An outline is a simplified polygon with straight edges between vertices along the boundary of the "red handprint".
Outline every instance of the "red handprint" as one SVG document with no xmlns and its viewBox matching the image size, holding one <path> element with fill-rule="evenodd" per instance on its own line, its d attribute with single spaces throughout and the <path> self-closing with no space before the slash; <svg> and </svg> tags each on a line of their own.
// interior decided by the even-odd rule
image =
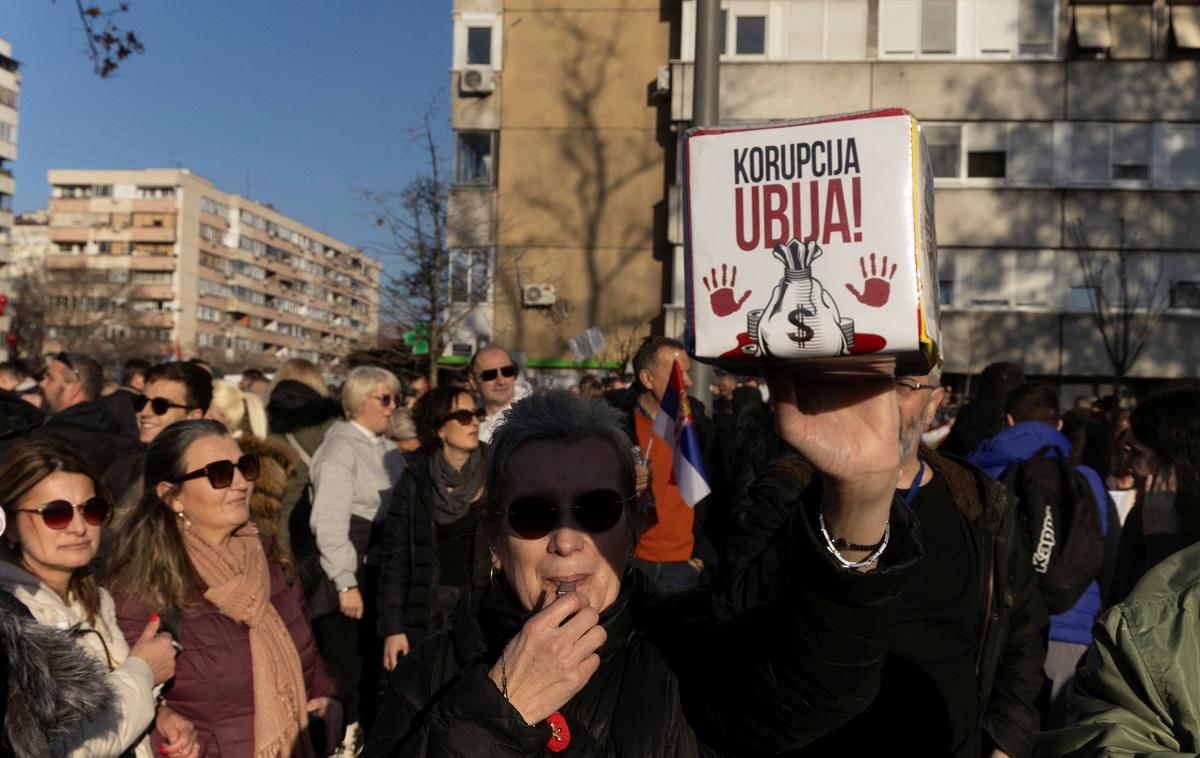
<svg viewBox="0 0 1200 758">
<path fill-rule="evenodd" d="M 860 265 L 864 279 L 862 294 L 852 285 L 848 283 L 845 286 L 860 302 L 870 307 L 878 308 L 884 306 L 890 298 L 891 286 L 890 281 L 895 275 L 897 267 L 894 263 L 888 271 L 888 261 L 887 256 L 883 256 L 881 268 L 877 269 L 875 252 L 870 254 L 871 270 L 868 276 L 864 258 L 860 257 Z"/>
<path fill-rule="evenodd" d="M 736 286 L 736 265 L 732 269 L 732 278 L 728 278 L 729 272 L 726 264 L 722 264 L 722 274 L 719 283 L 715 267 L 711 271 L 712 279 L 710 284 L 709 276 L 702 277 L 706 289 L 710 291 L 710 303 L 714 314 L 720 317 L 725 317 L 739 310 L 751 293 L 748 289 L 740 299 L 735 300 L 735 294 L 732 288 Z"/>
</svg>

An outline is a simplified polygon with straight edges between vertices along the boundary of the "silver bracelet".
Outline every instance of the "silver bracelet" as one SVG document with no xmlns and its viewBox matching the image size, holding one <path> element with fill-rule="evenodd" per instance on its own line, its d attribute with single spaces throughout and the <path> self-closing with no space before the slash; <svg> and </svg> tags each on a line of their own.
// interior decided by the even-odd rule
<svg viewBox="0 0 1200 758">
<path fill-rule="evenodd" d="M 841 555 L 826 527 L 823 516 L 823 511 L 818 511 L 819 523 L 821 532 L 826 542 L 827 549 L 844 569 L 858 569 L 867 567 L 877 561 L 887 547 L 890 536 L 890 520 L 886 522 L 883 537 L 877 549 L 864 559 L 856 562 L 850 561 Z"/>
</svg>

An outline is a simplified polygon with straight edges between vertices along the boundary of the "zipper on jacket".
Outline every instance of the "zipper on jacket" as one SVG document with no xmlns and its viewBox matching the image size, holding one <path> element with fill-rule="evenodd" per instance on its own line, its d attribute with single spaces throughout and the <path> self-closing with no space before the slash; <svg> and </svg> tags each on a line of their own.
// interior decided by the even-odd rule
<svg viewBox="0 0 1200 758">
<path fill-rule="evenodd" d="M 992 554 L 988 563 L 990 564 L 988 573 L 987 590 L 983 607 L 984 613 L 983 625 L 981 629 L 976 664 L 976 677 L 981 674 L 982 661 L 987 643 L 987 636 L 990 628 L 992 600 L 993 600 L 996 568 L 995 564 L 997 551 L 995 547 L 996 537 L 993 537 L 992 548 Z"/>
</svg>

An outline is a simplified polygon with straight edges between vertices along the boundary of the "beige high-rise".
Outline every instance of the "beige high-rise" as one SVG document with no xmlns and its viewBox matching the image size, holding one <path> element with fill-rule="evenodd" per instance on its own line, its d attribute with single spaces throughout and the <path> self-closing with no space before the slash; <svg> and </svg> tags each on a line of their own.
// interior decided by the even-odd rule
<svg viewBox="0 0 1200 758">
<path fill-rule="evenodd" d="M 198 356 L 229 368 L 272 367 L 289 358 L 304 358 L 327 367 L 336 364 L 349 350 L 376 345 L 381 264 L 348 245 L 263 205 L 224 191 L 187 169 L 75 170 L 50 170 L 49 239 L 55 250 L 46 257 L 43 274 L 47 305 L 46 352 L 66 345 L 116 357 L 158 357 L 181 351 L 184 357 Z"/>
<path fill-rule="evenodd" d="M 19 64 L 12 56 L 12 47 L 8 41 L 0 38 L 0 268 L 11 260 L 11 231 L 13 224 L 13 199 L 15 187 L 11 164 L 17 157 L 18 112 L 20 84 Z"/>
</svg>

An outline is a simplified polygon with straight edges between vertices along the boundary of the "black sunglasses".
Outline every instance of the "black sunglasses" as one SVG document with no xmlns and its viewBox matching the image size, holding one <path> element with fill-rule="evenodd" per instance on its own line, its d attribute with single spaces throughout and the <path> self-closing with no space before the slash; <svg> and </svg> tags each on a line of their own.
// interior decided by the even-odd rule
<svg viewBox="0 0 1200 758">
<path fill-rule="evenodd" d="M 518 368 L 515 364 L 511 364 L 501 367 L 484 370 L 479 373 L 479 376 L 482 381 L 494 381 L 499 374 L 507 378 L 512 378 L 516 376 L 518 372 Z"/>
<path fill-rule="evenodd" d="M 149 398 L 144 395 L 137 395 L 132 400 L 132 404 L 134 408 L 135 412 L 140 412 L 149 404 L 154 414 L 160 416 L 168 412 L 169 409 L 176 408 L 188 411 L 193 410 L 192 406 L 183 405 L 175 403 L 163 397 Z"/>
<path fill-rule="evenodd" d="M 19 511 L 40 514 L 46 526 L 54 530 L 64 530 L 73 520 L 75 510 L 80 510 L 86 523 L 93 526 L 97 526 L 103 523 L 110 510 L 110 503 L 104 498 L 100 496 L 94 496 L 79 504 L 73 504 L 66 500 L 53 500 L 36 509 L 19 509 Z"/>
<path fill-rule="evenodd" d="M 388 407 L 398 402 L 400 396 L 391 394 L 383 394 L 379 395 L 368 396 L 375 399 L 384 407 Z"/>
<path fill-rule="evenodd" d="M 581 494 L 569 508 L 575 520 L 587 531 L 593 533 L 604 533 L 619 524 L 625 505 L 634 497 L 622 497 L 619 492 L 608 489 L 598 489 Z M 513 532 L 525 539 L 541 539 L 555 529 L 559 522 L 562 508 L 550 499 L 538 496 L 528 496 L 515 499 L 507 508 L 507 517 Z"/>
<path fill-rule="evenodd" d="M 259 474 L 260 468 L 258 454 L 249 453 L 241 456 L 236 462 L 229 460 L 222 460 L 213 462 L 200 469 L 187 473 L 172 481 L 177 484 L 206 476 L 214 489 L 221 489 L 230 487 L 233 482 L 235 467 L 247 481 L 254 481 Z"/>
<path fill-rule="evenodd" d="M 474 419 L 481 419 L 486 415 L 483 409 L 470 410 L 466 409 L 460 409 L 447 414 L 442 420 L 442 424 L 448 423 L 451 419 L 463 426 L 469 426 Z"/>
</svg>

